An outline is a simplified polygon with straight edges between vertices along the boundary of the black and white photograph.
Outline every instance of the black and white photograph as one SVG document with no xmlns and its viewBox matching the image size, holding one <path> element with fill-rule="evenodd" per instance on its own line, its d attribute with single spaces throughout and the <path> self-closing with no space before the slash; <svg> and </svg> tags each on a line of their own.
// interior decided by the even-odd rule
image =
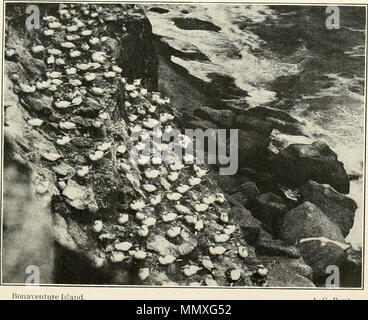
<svg viewBox="0 0 368 320">
<path fill-rule="evenodd" d="M 68 2 L 4 1 L 2 23 L 2 137 L 1 286 L 62 286 L 130 288 L 160 287 L 210 289 L 294 289 L 362 290 L 364 282 L 366 78 L 367 5 L 329 4 L 268 4 L 237 2 Z"/>
</svg>

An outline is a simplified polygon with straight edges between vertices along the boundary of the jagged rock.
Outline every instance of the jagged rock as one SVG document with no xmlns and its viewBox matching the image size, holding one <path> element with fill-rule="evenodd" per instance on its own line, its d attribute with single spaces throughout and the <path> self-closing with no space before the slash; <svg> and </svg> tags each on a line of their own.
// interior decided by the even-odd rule
<svg viewBox="0 0 368 320">
<path fill-rule="evenodd" d="M 345 250 L 337 244 L 344 244 L 344 238 L 338 225 L 327 217 L 320 209 L 310 202 L 305 202 L 290 211 L 285 215 L 279 232 L 281 238 L 290 244 L 294 244 L 298 242 L 297 247 L 307 265 L 312 266 L 315 283 L 323 282 L 328 275 L 326 272 L 326 268 L 331 265 L 341 266 L 344 262 L 347 256 Z M 324 242 L 318 238 L 323 237 L 336 242 Z M 304 242 L 302 239 L 307 239 L 312 238 Z"/>
<path fill-rule="evenodd" d="M 362 252 L 352 250 L 347 252 L 349 256 L 345 260 L 340 269 L 340 287 L 362 287 Z"/>
<path fill-rule="evenodd" d="M 208 129 L 217 129 L 217 126 L 213 123 L 211 121 L 205 120 L 197 120 L 193 119 L 195 120 L 185 121 L 185 125 L 182 127 L 185 127 L 187 129 L 191 129 L 195 130 L 196 129 L 200 129 L 205 131 Z"/>
<path fill-rule="evenodd" d="M 282 132 L 287 134 L 296 135 L 302 135 L 303 133 L 302 126 L 300 122 L 296 119 L 287 113 L 283 111 L 269 108 L 265 107 L 257 107 L 244 111 L 244 115 L 256 117 L 264 120 L 271 124 L 272 128 L 277 129 Z"/>
<path fill-rule="evenodd" d="M 70 205 L 79 210 L 83 210 L 87 208 L 94 212 L 98 210 L 96 202 L 94 198 L 92 190 L 80 185 L 72 179 L 69 179 L 67 185 L 63 191 L 63 195 L 68 198 L 67 201 Z"/>
<path fill-rule="evenodd" d="M 330 242 L 324 243 L 318 240 L 313 241 L 309 241 L 301 243 L 297 246 L 299 249 L 304 260 L 313 270 L 313 282 L 321 286 L 324 286 L 324 280 L 328 277 L 329 273 L 326 272 L 329 266 L 336 266 L 341 269 L 345 262 L 347 258 L 347 253 L 342 249 L 338 246 Z"/>
<path fill-rule="evenodd" d="M 204 120 L 210 121 L 218 125 L 220 129 L 225 128 L 234 128 L 233 122 L 235 115 L 232 111 L 228 110 L 219 110 L 213 109 L 206 107 L 202 107 L 194 111 L 194 115 L 199 117 L 203 119 Z"/>
<path fill-rule="evenodd" d="M 342 163 L 338 161 L 337 156 L 325 143 L 318 141 L 309 144 L 294 144 L 290 145 L 285 149 L 280 151 L 274 162 L 274 167 L 276 179 L 281 183 L 292 188 L 298 187 L 309 180 L 313 180 L 319 183 L 325 183 L 329 184 L 338 191 L 345 194 L 349 193 L 349 179 Z"/>
<path fill-rule="evenodd" d="M 239 130 L 238 133 L 239 149 L 238 147 L 239 164 L 239 168 L 255 162 L 258 162 L 265 157 L 270 141 L 268 137 L 260 134 L 255 131 L 251 131 Z"/>
<path fill-rule="evenodd" d="M 285 214 L 280 225 L 279 234 L 281 238 L 291 244 L 296 243 L 299 239 L 314 237 L 325 237 L 328 239 L 344 242 L 344 238 L 339 227 L 338 227 L 336 223 L 331 220 L 317 207 L 313 203 L 305 202 Z"/>
<path fill-rule="evenodd" d="M 305 136 L 295 135 L 290 135 L 281 133 L 278 129 L 273 129 L 270 136 L 272 143 L 277 149 L 278 151 L 287 148 L 289 145 L 294 144 L 309 144 L 313 143 L 313 140 Z"/>
<path fill-rule="evenodd" d="M 161 236 L 155 235 L 153 235 L 148 238 L 146 246 L 147 250 L 151 250 L 156 252 L 163 256 L 170 255 L 176 256 L 177 254 L 177 249 L 176 245 L 168 241 L 168 240 Z"/>
<path fill-rule="evenodd" d="M 284 203 L 283 199 L 277 195 L 272 193 L 265 193 L 267 194 L 262 194 L 257 197 L 254 202 L 253 208 L 253 212 L 254 216 L 262 222 L 265 230 L 271 233 L 275 233 L 279 226 L 281 222 L 283 217 L 288 210 L 287 206 Z"/>
<path fill-rule="evenodd" d="M 244 194 L 248 201 L 249 200 L 253 200 L 259 196 L 260 192 L 257 187 L 256 183 L 252 181 L 248 181 L 241 184 L 240 189 Z"/>
<path fill-rule="evenodd" d="M 322 185 L 312 180 L 309 181 L 298 190 L 301 197 L 301 201 L 308 201 L 315 204 L 320 209 L 332 220 L 338 224 L 342 231 L 343 236 L 347 236 L 354 223 L 354 218 L 357 207 L 356 201 L 336 191 L 330 185 Z"/>
<path fill-rule="evenodd" d="M 272 125 L 268 122 L 262 119 L 244 114 L 243 114 L 236 116 L 234 123 L 236 128 L 244 130 L 253 130 L 260 134 L 264 136 L 269 136 L 272 131 Z"/>
<path fill-rule="evenodd" d="M 230 223 L 238 224 L 242 231 L 247 242 L 251 244 L 255 243 L 258 237 L 261 230 L 261 222 L 252 216 L 251 212 L 243 207 L 239 206 L 234 206 L 231 210 L 229 215 Z"/>
<path fill-rule="evenodd" d="M 278 287 L 282 286 L 291 287 L 316 287 L 312 281 L 312 270 L 309 266 L 304 263 L 303 258 L 295 259 L 288 258 L 279 256 L 260 256 L 259 258 L 268 270 L 267 280 L 266 283 L 266 287 Z"/>
<path fill-rule="evenodd" d="M 235 193 L 238 191 L 240 191 L 240 187 L 242 180 L 241 178 L 237 176 L 227 175 L 220 175 L 209 173 L 210 176 L 217 180 L 219 187 L 223 189 L 226 193 L 231 194 Z"/>
</svg>

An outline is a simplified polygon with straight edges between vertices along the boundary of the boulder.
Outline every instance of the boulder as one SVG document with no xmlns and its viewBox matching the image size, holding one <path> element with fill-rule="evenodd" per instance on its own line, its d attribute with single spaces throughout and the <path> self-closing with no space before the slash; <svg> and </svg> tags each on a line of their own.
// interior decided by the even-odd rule
<svg viewBox="0 0 368 320">
<path fill-rule="evenodd" d="M 331 242 L 325 242 L 318 240 L 314 240 L 301 243 L 297 246 L 306 264 L 312 268 L 313 272 L 313 282 L 319 286 L 325 286 L 326 279 L 330 274 L 327 268 L 331 266 L 337 266 L 340 270 L 344 265 L 347 258 L 347 254 L 345 250 L 335 244 Z"/>
<path fill-rule="evenodd" d="M 293 188 L 299 187 L 311 179 L 320 183 L 325 183 L 329 184 L 338 191 L 345 194 L 349 193 L 349 179 L 342 162 L 338 161 L 336 153 L 331 150 L 327 144 L 319 141 L 316 141 L 311 144 L 294 144 L 290 145 L 285 149 L 281 150 L 275 158 L 273 165 L 276 178 L 280 183 Z"/>
<path fill-rule="evenodd" d="M 233 125 L 235 115 L 232 111 L 228 110 L 219 110 L 213 109 L 206 107 L 202 107 L 195 110 L 194 113 L 195 116 L 199 117 L 204 120 L 210 121 L 216 124 L 221 128 L 234 128 L 234 123 Z"/>
<path fill-rule="evenodd" d="M 346 245 L 344 242 L 344 237 L 338 225 L 327 217 L 320 209 L 310 202 L 305 202 L 290 211 L 284 216 L 279 232 L 280 237 L 288 243 L 293 244 L 297 243 L 297 246 L 306 264 L 310 266 L 313 270 L 313 277 L 314 283 L 322 285 L 329 274 L 326 272 L 326 268 L 331 265 L 342 266 L 347 256 L 346 251 Z"/>
<path fill-rule="evenodd" d="M 259 256 L 259 258 L 263 264 L 268 270 L 267 280 L 266 283 L 266 287 L 300 287 L 298 288 L 307 287 L 316 287 L 312 281 L 312 270 L 303 260 L 303 258 L 295 259 L 279 256 Z"/>
<path fill-rule="evenodd" d="M 265 136 L 269 136 L 273 129 L 271 124 L 265 120 L 252 116 L 244 115 L 246 114 L 240 114 L 242 115 L 238 115 L 235 119 L 235 124 L 236 128 L 237 128 L 245 130 L 253 130 L 260 134 Z"/>
<path fill-rule="evenodd" d="M 259 196 L 260 192 L 257 187 L 256 183 L 252 181 L 247 181 L 243 183 L 242 183 L 240 187 L 240 189 L 248 200 L 253 200 Z"/>
<path fill-rule="evenodd" d="M 297 135 L 302 135 L 303 133 L 302 124 L 296 119 L 291 116 L 286 112 L 279 110 L 269 108 L 265 107 L 257 107 L 246 110 L 244 113 L 246 115 L 256 117 L 263 120 L 268 122 L 272 127 L 272 128 L 277 129 L 281 132 L 286 134 Z"/>
<path fill-rule="evenodd" d="M 302 257 L 298 249 L 294 246 L 289 245 L 283 241 L 278 239 L 261 239 L 263 238 L 257 240 L 256 247 L 256 253 L 258 254 L 272 256 L 283 256 L 295 259 Z"/>
<path fill-rule="evenodd" d="M 291 244 L 294 244 L 301 239 L 313 237 L 324 237 L 328 239 L 344 242 L 344 238 L 338 225 L 327 217 L 321 210 L 312 203 L 308 202 L 303 203 L 285 214 L 280 225 L 279 234 L 280 238 Z"/>
<path fill-rule="evenodd" d="M 354 222 L 355 212 L 357 208 L 356 202 L 352 199 L 338 192 L 328 185 L 323 185 L 311 180 L 306 183 L 298 190 L 302 201 L 308 201 L 314 204 L 323 211 L 325 215 L 335 222 L 341 229 L 343 236 L 346 237 L 352 227 Z"/>
<path fill-rule="evenodd" d="M 340 285 L 342 287 L 351 287 L 355 288 L 363 286 L 362 285 L 362 252 L 350 250 L 347 258 L 340 269 L 340 278 L 341 276 Z"/>
<path fill-rule="evenodd" d="M 254 202 L 253 215 L 263 223 L 263 228 L 267 231 L 271 233 L 275 233 L 282 220 L 283 216 L 287 213 L 288 209 L 284 202 L 282 198 L 275 194 L 271 193 L 265 193 L 267 194 L 262 194 L 257 197 Z"/>
</svg>

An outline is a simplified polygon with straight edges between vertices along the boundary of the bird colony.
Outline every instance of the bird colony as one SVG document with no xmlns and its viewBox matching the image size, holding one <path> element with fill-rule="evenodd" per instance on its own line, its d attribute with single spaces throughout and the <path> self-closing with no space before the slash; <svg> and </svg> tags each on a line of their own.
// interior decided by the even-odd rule
<svg viewBox="0 0 368 320">
<path fill-rule="evenodd" d="M 92 218 L 83 226 L 93 245 L 82 249 L 92 251 L 91 259 L 97 268 L 103 268 L 110 264 L 120 265 L 122 269 L 129 265 L 136 268 L 140 284 L 207 286 L 228 285 L 251 285 L 267 276 L 267 269 L 252 261 L 254 249 L 248 246 L 239 227 L 229 216 L 230 208 L 225 197 L 210 178 L 206 166 L 179 162 L 168 165 L 158 155 L 152 158 L 142 156 L 135 163 L 128 155 L 133 146 L 140 151 L 143 147 L 139 141 L 131 142 L 128 134 L 144 129 L 152 134 L 163 134 L 152 130 L 157 124 L 161 125 L 162 131 L 175 129 L 175 111 L 169 100 L 157 92 L 150 92 L 142 84 L 141 79 L 128 79 L 124 75 L 124 67 L 118 65 L 112 44 L 116 40 L 106 27 L 110 22 L 127 19 L 133 9 L 125 10 L 116 6 L 63 4 L 59 7 L 58 16 L 43 16 L 43 27 L 29 49 L 32 56 L 44 62 L 46 72 L 38 79 L 27 79 L 14 73 L 11 78 L 20 97 L 35 95 L 52 98 L 52 112 L 45 116 L 30 112 L 27 122 L 31 129 L 46 133 L 56 148 L 42 154 L 42 164 L 52 169 L 56 178 L 55 183 L 60 193 L 58 197 L 72 208 L 73 215 L 83 215 Z M 104 183 L 103 178 L 105 167 L 113 171 L 115 176 L 125 182 L 131 196 L 117 209 L 105 216 L 105 211 L 101 210 L 101 195 L 95 190 L 96 185 Z M 40 196 L 50 190 L 48 182 L 38 178 L 35 182 L 36 193 Z M 18 54 L 14 48 L 6 47 L 6 57 L 10 59 Z M 161 151 L 170 148 L 170 141 L 157 146 Z M 129 32 L 123 25 L 119 38 Z M 124 51 L 124 39 L 119 42 Z M 112 117 L 115 112 L 121 115 L 117 118 Z"/>
</svg>

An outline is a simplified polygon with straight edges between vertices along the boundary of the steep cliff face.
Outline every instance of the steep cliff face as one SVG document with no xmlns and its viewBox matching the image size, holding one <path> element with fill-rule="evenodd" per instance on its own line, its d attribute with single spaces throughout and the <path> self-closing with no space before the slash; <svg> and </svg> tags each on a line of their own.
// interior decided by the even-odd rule
<svg viewBox="0 0 368 320">
<path fill-rule="evenodd" d="M 267 271 L 255 258 L 254 248 L 247 244 L 239 224 L 234 223 L 228 203 L 204 167 L 195 166 L 167 165 L 158 161 L 153 164 L 141 157 L 138 163 L 130 161 L 129 152 L 135 143 L 128 135 L 139 128 L 152 129 L 152 123 L 160 122 L 163 130 L 172 130 L 176 112 L 165 98 L 149 91 L 157 87 L 157 58 L 150 42 L 152 38 L 150 24 L 140 9 L 133 6 L 61 5 L 44 9 L 42 29 L 25 32 L 21 24 L 15 23 L 12 13 L 23 9 L 7 10 L 5 85 L 6 108 L 5 119 L 5 134 L 14 151 L 12 156 L 31 167 L 31 184 L 23 184 L 42 203 L 50 207 L 57 246 L 54 281 L 64 283 L 81 283 L 215 285 L 258 285 L 265 282 Z M 33 231 L 27 219 L 19 219 L 25 236 Z M 28 207 L 21 211 L 29 218 L 36 210 Z M 3 250 L 20 251 L 21 244 L 14 248 L 10 242 Z M 9 207 L 4 212 L 6 217 L 14 216 L 13 208 Z M 19 277 L 6 277 L 9 282 L 19 281 Z M 21 271 L 25 261 L 15 260 Z M 40 219 L 48 219 L 47 209 Z M 9 181 L 5 180 L 6 190 L 10 188 Z"/>
<path fill-rule="evenodd" d="M 281 118 L 288 115 L 263 108 L 243 111 L 235 105 L 210 110 L 202 100 L 200 91 L 193 96 L 184 90 L 189 86 L 182 76 L 168 69 L 172 77 L 168 86 L 172 101 L 158 93 L 158 58 L 155 50 L 151 25 L 141 8 L 133 5 L 41 5 L 41 30 L 24 31 L 25 5 L 13 4 L 6 10 L 5 91 L 5 135 L 11 149 L 5 174 L 5 203 L 15 204 L 4 207 L 4 223 L 9 226 L 15 219 L 21 225 L 13 235 L 6 232 L 9 240 L 4 249 L 9 271 L 16 265 L 17 274 L 8 273 L 7 282 L 24 282 L 23 271 L 30 261 L 7 258 L 20 256 L 22 246 L 29 238 L 31 244 L 27 256 L 39 250 L 47 256 L 43 282 L 104 284 L 286 286 L 312 287 L 312 269 L 305 264 L 299 249 L 294 246 L 299 239 L 282 238 L 290 225 L 283 225 L 285 215 L 291 216 L 303 202 L 321 203 L 319 184 L 311 184 L 311 189 L 298 201 L 290 200 L 278 186 L 272 166 L 277 162 L 268 149 L 270 131 L 276 126 L 282 126 Z M 231 177 L 221 176 L 203 165 L 170 165 L 155 157 L 141 157 L 135 162 L 130 157 L 133 148 L 142 148 L 142 143 L 131 138 L 131 134 L 141 132 L 152 138 L 173 130 L 179 128 L 241 128 L 241 174 Z M 25 205 L 18 211 L 16 197 L 10 192 L 13 188 L 12 163 L 14 159 L 31 170 L 16 171 L 24 177 L 24 199 L 32 199 L 32 205 Z M 332 193 L 326 206 L 341 207 L 353 217 L 355 208 L 343 195 Z M 185 150 L 185 135 L 177 141 L 157 143 L 162 150 L 176 147 Z M 56 250 L 50 245 L 49 232 L 40 226 L 48 224 L 52 216 Z M 182 102 L 191 99 L 196 110 L 186 110 Z M 23 235 L 14 247 L 14 238 L 21 230 Z M 37 230 L 32 227 L 32 220 L 42 221 Z M 317 249 L 303 250 L 303 257 L 314 250 L 319 251 L 318 241 Z M 192 23 L 176 21 L 185 27 L 190 27 Z M 261 158 L 270 168 L 259 166 Z M 51 265 L 51 256 L 55 252 L 55 263 Z M 344 218 L 334 217 L 345 226 Z M 297 167 L 298 159 L 290 159 L 292 163 Z M 160 131 L 151 130 L 160 123 Z M 41 264 L 36 258 L 33 264 Z M 36 242 L 35 233 L 40 235 Z"/>
</svg>

